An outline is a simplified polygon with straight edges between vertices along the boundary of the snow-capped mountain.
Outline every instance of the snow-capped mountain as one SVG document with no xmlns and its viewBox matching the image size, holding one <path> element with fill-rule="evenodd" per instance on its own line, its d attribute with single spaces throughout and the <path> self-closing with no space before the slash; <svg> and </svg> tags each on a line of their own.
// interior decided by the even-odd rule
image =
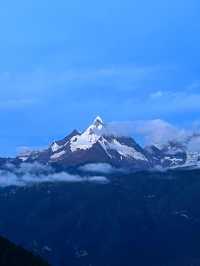
<svg viewBox="0 0 200 266">
<path fill-rule="evenodd" d="M 24 162 L 32 162 L 36 161 L 41 163 L 62 165 L 68 167 L 81 165 L 89 163 L 108 163 L 116 167 L 128 167 L 138 169 L 146 169 L 151 167 L 151 161 L 144 149 L 137 144 L 132 138 L 127 137 L 115 136 L 109 133 L 106 125 L 99 116 L 97 117 L 91 125 L 82 133 L 75 130 L 69 135 L 63 139 L 58 141 L 54 141 L 48 148 L 42 151 L 32 152 L 21 154 L 18 158 Z"/>
<path fill-rule="evenodd" d="M 199 149 L 200 145 L 199 139 L 200 141 L 200 135 L 194 134 L 190 136 L 189 136 L 185 139 L 181 141 L 175 141 L 177 140 L 170 141 L 167 143 L 163 145 L 152 145 L 145 148 L 146 152 L 152 157 L 154 167 L 155 165 L 160 166 L 164 168 L 188 167 L 199 167 L 200 165 L 200 151 Z"/>
<path fill-rule="evenodd" d="M 183 143 L 182 143 L 174 141 L 169 141 L 169 142 L 161 146 L 153 145 L 145 148 L 148 153 L 152 156 L 153 164 L 158 166 L 162 166 L 164 168 L 168 168 L 176 166 L 185 164 L 187 157 L 185 144 L 184 146 Z"/>
<path fill-rule="evenodd" d="M 181 141 L 179 140 L 172 140 L 162 145 L 153 145 L 142 148 L 132 137 L 117 136 L 110 132 L 107 126 L 100 117 L 96 117 L 92 124 L 81 133 L 75 130 L 63 139 L 53 142 L 48 148 L 41 151 L 29 151 L 21 154 L 15 159 L 17 163 L 22 162 L 32 163 L 33 162 L 37 162 L 50 165 L 59 166 L 63 168 L 74 167 L 78 167 L 85 164 L 98 163 L 106 163 L 118 168 L 127 168 L 137 170 L 142 170 L 160 167 L 166 169 L 180 167 L 200 167 L 200 148 L 198 152 L 198 147 L 200 147 L 200 135 L 194 134 Z"/>
</svg>

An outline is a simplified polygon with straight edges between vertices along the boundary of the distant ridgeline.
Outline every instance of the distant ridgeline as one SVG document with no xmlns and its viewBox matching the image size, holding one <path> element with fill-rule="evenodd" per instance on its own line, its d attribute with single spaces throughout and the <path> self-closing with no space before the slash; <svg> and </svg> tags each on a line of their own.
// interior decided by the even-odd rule
<svg viewBox="0 0 200 266">
<path fill-rule="evenodd" d="M 192 167 L 200 167 L 200 155 L 199 148 L 194 145 L 194 143 L 199 143 L 200 135 L 198 134 L 192 134 L 181 140 L 177 138 L 171 140 L 164 144 L 149 144 L 145 147 L 141 147 L 132 137 L 124 136 L 114 133 L 106 123 L 98 116 L 91 125 L 84 131 L 80 133 L 76 130 L 72 131 L 69 135 L 62 139 L 54 142 L 45 149 L 38 151 L 27 151 L 22 153 L 13 160 L 13 164 L 27 163 L 31 163 L 35 162 L 43 164 L 58 166 L 62 168 L 73 167 L 91 163 L 106 163 L 118 168 L 128 168 L 134 170 L 144 170 L 156 168 Z M 191 146 L 193 146 L 193 150 L 190 150 Z M 2 162 L 0 160 L 0 167 Z"/>
</svg>

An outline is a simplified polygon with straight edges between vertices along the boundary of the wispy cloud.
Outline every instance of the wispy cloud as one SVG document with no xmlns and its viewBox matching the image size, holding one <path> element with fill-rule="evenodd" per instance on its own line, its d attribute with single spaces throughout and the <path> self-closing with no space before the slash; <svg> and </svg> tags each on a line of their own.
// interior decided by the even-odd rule
<svg viewBox="0 0 200 266">
<path fill-rule="evenodd" d="M 200 110 L 199 103 L 200 96 L 199 89 L 199 81 L 192 81 L 191 85 L 180 88 L 168 88 L 165 84 L 170 78 L 170 74 L 175 71 L 173 67 L 165 67 L 157 65 L 153 66 L 133 66 L 135 65 L 121 66 L 114 65 L 105 67 L 64 69 L 56 70 L 39 68 L 31 72 L 24 72 L 14 73 L 4 72 L 0 73 L 0 86 L 5 90 L 1 93 L 0 100 L 0 108 L 18 108 L 22 106 L 28 106 L 44 102 L 52 102 L 55 98 L 62 105 L 63 99 L 67 100 L 70 92 L 71 104 L 76 105 L 76 99 L 81 98 L 79 105 L 83 108 L 88 102 L 91 106 L 93 102 L 98 105 L 102 109 L 104 104 L 108 103 L 114 107 L 116 102 L 118 105 L 119 98 L 124 114 L 134 106 L 139 115 L 141 110 L 145 113 L 147 109 L 153 113 L 176 113 L 184 110 L 189 111 Z M 107 98 L 104 103 L 99 103 L 98 101 L 100 94 L 106 94 Z"/>
<path fill-rule="evenodd" d="M 107 127 L 106 131 L 108 132 L 112 132 L 112 134 L 116 135 L 129 136 L 133 136 L 143 138 L 143 141 L 147 144 L 157 143 L 161 144 L 166 142 L 175 138 L 178 140 L 181 140 L 185 138 L 190 132 L 185 129 L 181 128 L 179 128 L 163 120 L 159 119 L 156 119 L 152 120 L 140 120 L 136 121 L 118 122 L 113 122 L 108 124 Z"/>
<path fill-rule="evenodd" d="M 166 111 L 167 112 L 172 112 L 176 113 L 184 111 L 195 111 L 200 110 L 200 104 L 199 106 L 200 98 L 200 93 L 195 91 L 188 90 L 178 91 L 171 91 L 167 90 L 169 91 L 158 91 L 152 94 L 150 94 L 150 100 L 146 102 L 153 107 L 151 108 L 157 109 L 158 112 Z"/>
<path fill-rule="evenodd" d="M 92 164 L 87 164 L 83 166 L 82 165 L 79 169 L 84 172 L 98 173 L 103 174 L 110 174 L 118 172 L 124 172 L 124 170 L 122 169 L 118 169 L 114 167 L 109 164 L 105 163 L 90 163 Z"/>
<path fill-rule="evenodd" d="M 159 90 L 154 92 L 153 91 L 150 95 L 150 98 L 153 99 L 161 98 L 163 95 L 163 91 Z"/>
<path fill-rule="evenodd" d="M 9 100 L 0 101 L 0 109 L 13 109 L 26 108 L 34 105 L 39 102 L 38 100 L 34 99 L 7 99 Z"/>
<path fill-rule="evenodd" d="M 59 69 L 54 70 L 45 68 L 44 69 L 40 68 L 30 72 L 4 72 L 0 73 L 0 85 L 4 85 L 8 90 L 12 91 L 17 88 L 20 92 L 29 91 L 33 90 L 38 93 L 41 89 L 44 90 L 48 87 L 48 89 L 53 89 L 53 86 L 69 82 L 93 82 L 102 80 L 108 82 L 111 78 L 113 82 L 117 79 L 118 81 L 122 80 L 125 82 L 128 77 L 128 81 L 149 81 L 156 78 L 157 73 L 162 73 L 163 68 L 159 66 L 138 66 L 134 65 L 118 66 L 114 65 L 112 66 L 103 67 L 71 68 L 65 68 L 58 70 Z M 165 69 L 165 71 L 169 71 L 169 69 Z M 125 90 L 128 88 L 124 87 L 123 89 Z"/>
<path fill-rule="evenodd" d="M 22 186 L 33 185 L 38 183 L 53 182 L 68 182 L 72 183 L 83 182 L 95 182 L 100 184 L 104 184 L 108 183 L 108 179 L 106 177 L 98 175 L 92 176 L 85 176 L 73 175 L 66 172 L 56 173 L 50 168 L 52 167 L 42 165 L 38 163 L 34 163 L 32 164 L 28 163 L 24 163 L 19 166 L 21 167 L 16 167 L 12 164 L 8 164 L 6 168 L 4 170 L 0 170 L 0 187 L 15 186 Z"/>
</svg>

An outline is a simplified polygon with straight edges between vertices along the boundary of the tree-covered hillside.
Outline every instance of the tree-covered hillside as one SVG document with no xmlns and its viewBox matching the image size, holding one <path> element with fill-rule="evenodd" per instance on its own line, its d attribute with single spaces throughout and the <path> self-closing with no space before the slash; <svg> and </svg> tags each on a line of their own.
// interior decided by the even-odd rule
<svg viewBox="0 0 200 266">
<path fill-rule="evenodd" d="M 1 188 L 0 193 L 0 235 L 4 235 L 13 241 L 39 254 L 49 261 L 54 266 L 129 266 L 133 265 L 140 266 L 200 266 L 200 170 L 192 171 L 144 172 L 123 175 L 119 174 L 111 177 L 110 183 L 105 184 L 87 183 L 48 183 L 25 187 Z"/>
<path fill-rule="evenodd" d="M 41 258 L 33 256 L 31 253 L 22 248 L 15 245 L 9 241 L 4 238 L 0 237 L 0 265 L 3 266 L 47 266 L 50 264 L 45 263 Z"/>
</svg>

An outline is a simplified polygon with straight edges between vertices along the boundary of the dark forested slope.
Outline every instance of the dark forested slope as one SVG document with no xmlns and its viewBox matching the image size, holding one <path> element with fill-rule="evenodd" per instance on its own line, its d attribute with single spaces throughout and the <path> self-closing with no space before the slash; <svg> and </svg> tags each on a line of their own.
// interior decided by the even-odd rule
<svg viewBox="0 0 200 266">
<path fill-rule="evenodd" d="M 13 244 L 9 241 L 4 238 L 0 237 L 0 265 L 3 266 L 48 266 L 48 264 L 38 257 L 33 256 L 31 253 L 25 250 L 24 249 Z"/>
<path fill-rule="evenodd" d="M 143 172 L 126 175 L 120 174 L 110 177 L 111 181 L 107 184 L 97 184 L 88 182 L 80 183 L 49 183 L 17 188 L 1 188 L 0 193 L 0 234 L 25 247 L 36 252 L 48 260 L 52 265 L 59 266 L 132 266 L 181 266 L 200 266 L 200 170 L 192 171 Z"/>
</svg>

